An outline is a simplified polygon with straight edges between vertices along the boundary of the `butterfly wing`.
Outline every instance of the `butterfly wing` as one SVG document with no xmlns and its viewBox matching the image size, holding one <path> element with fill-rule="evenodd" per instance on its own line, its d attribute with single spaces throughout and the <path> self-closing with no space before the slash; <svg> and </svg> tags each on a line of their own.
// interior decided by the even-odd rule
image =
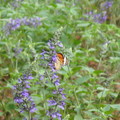
<svg viewBox="0 0 120 120">
<path fill-rule="evenodd" d="M 55 69 L 58 70 L 61 68 L 61 63 L 59 59 L 57 58 L 56 62 L 55 63 Z"/>
<path fill-rule="evenodd" d="M 62 66 L 64 63 L 64 57 L 62 53 L 57 53 L 57 57 L 61 64 Z"/>
<path fill-rule="evenodd" d="M 64 65 L 66 65 L 66 59 L 63 55 L 62 53 L 57 53 L 56 57 L 57 55 L 57 59 L 55 63 L 55 69 L 57 70 L 62 69 L 60 68 Z"/>
</svg>

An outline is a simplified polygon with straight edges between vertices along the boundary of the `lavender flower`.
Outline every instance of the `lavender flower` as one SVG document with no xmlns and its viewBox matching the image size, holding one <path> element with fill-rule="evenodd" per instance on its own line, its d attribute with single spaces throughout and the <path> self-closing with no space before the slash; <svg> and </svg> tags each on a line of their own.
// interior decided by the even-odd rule
<svg viewBox="0 0 120 120">
<path fill-rule="evenodd" d="M 41 26 L 41 19 L 39 17 L 27 19 L 26 17 L 22 19 L 21 20 L 21 24 L 28 26 L 35 27 L 39 26 L 40 24 Z"/>
<path fill-rule="evenodd" d="M 94 14 L 93 17 L 94 22 L 101 23 L 105 22 L 107 19 L 107 14 L 108 13 L 104 12 L 99 14 Z"/>
<path fill-rule="evenodd" d="M 18 80 L 17 86 L 16 84 L 13 89 L 14 89 L 15 93 L 14 100 L 19 106 L 21 111 L 19 112 L 24 112 L 25 111 L 33 113 L 34 112 L 37 110 L 35 104 L 30 95 L 28 88 L 30 88 L 30 82 L 28 82 L 34 78 L 29 74 L 30 75 L 24 75 L 20 78 Z"/>
<path fill-rule="evenodd" d="M 40 78 L 38 79 L 43 80 L 44 79 L 44 75 L 40 75 Z"/>
<path fill-rule="evenodd" d="M 66 99 L 65 94 L 63 92 L 64 89 L 62 88 L 58 88 L 58 90 L 54 90 L 53 93 L 54 94 L 60 94 L 62 98 L 62 99 Z"/>
<path fill-rule="evenodd" d="M 12 5 L 14 9 L 20 7 L 21 2 L 25 0 L 15 0 L 10 4 Z"/>
<path fill-rule="evenodd" d="M 111 7 L 112 7 L 113 2 L 111 1 L 112 2 L 107 1 L 103 3 L 101 7 L 103 11 L 104 10 L 105 10 Z"/>
<path fill-rule="evenodd" d="M 63 44 L 60 42 L 59 42 L 56 44 L 60 47 L 63 47 Z"/>
<path fill-rule="evenodd" d="M 62 109 L 63 110 L 64 110 L 65 102 L 63 101 L 59 101 L 58 107 Z"/>
<path fill-rule="evenodd" d="M 14 55 L 14 56 L 18 56 L 23 50 L 22 48 L 15 48 L 13 49 L 15 54 Z"/>
<path fill-rule="evenodd" d="M 94 11 L 91 11 L 85 15 L 87 16 L 86 19 L 87 20 L 91 20 L 97 23 L 104 23 L 107 19 L 107 13 L 108 12 L 104 11 L 101 13 L 97 13 L 99 14 L 92 12 Z"/>
<path fill-rule="evenodd" d="M 57 105 L 57 102 L 54 100 L 48 100 L 49 105 L 48 103 L 49 106 L 56 105 Z"/>
<path fill-rule="evenodd" d="M 56 80 L 55 79 L 54 84 L 55 86 L 59 86 L 60 85 L 59 80 L 60 79 Z"/>
<path fill-rule="evenodd" d="M 55 62 L 57 61 L 57 57 L 56 54 L 58 49 L 60 48 L 60 51 L 62 47 L 63 49 L 63 46 L 61 42 L 59 41 L 60 37 L 60 34 L 61 30 L 59 31 L 57 31 L 52 39 L 48 41 L 47 46 L 48 49 L 49 47 L 49 50 L 42 50 L 42 53 L 39 55 L 43 56 L 41 58 L 41 60 L 44 60 L 44 64 L 43 68 L 48 68 L 47 71 L 45 71 L 44 75 L 46 75 L 47 72 L 47 76 L 46 77 L 49 78 L 49 82 L 47 78 L 46 84 L 50 82 L 54 86 L 54 90 L 52 92 L 51 90 L 52 97 L 47 101 L 48 103 L 49 108 L 47 112 L 47 116 L 51 117 L 49 118 L 51 119 L 58 118 L 56 119 L 62 120 L 62 115 L 60 114 L 60 110 L 64 110 L 65 104 L 64 99 L 66 98 L 64 93 L 63 92 L 64 89 L 59 86 L 61 86 L 60 81 L 60 79 L 58 75 L 57 74 L 57 70 L 55 68 Z M 44 77 L 42 80 L 45 79 L 45 76 Z M 46 60 L 46 65 L 45 63 Z"/>
<path fill-rule="evenodd" d="M 52 76 L 52 80 L 53 79 L 59 78 L 58 77 L 55 72 Z"/>
<path fill-rule="evenodd" d="M 62 3 L 62 1 L 60 0 L 56 0 L 57 3 Z"/>
<path fill-rule="evenodd" d="M 107 9 L 111 7 L 113 3 L 114 2 L 112 2 L 106 1 L 108 2 L 104 2 L 101 6 L 102 12 L 100 13 L 96 13 L 92 11 L 91 11 L 87 13 L 85 18 L 81 18 L 81 19 L 86 20 L 91 20 L 97 23 L 103 23 L 107 20 L 108 16 L 107 13 Z"/>
<path fill-rule="evenodd" d="M 27 25 L 25 26 L 36 27 L 41 25 L 41 19 L 39 17 L 33 18 L 28 19 L 28 18 L 25 17 L 21 19 L 17 18 L 18 19 L 10 19 L 10 22 L 6 23 L 6 24 L 3 28 L 7 36 L 8 35 L 12 32 L 10 31 L 14 31 L 22 26 Z"/>
<path fill-rule="evenodd" d="M 54 112 L 51 110 L 52 111 L 47 111 L 47 116 L 50 116 L 50 118 L 57 118 L 58 120 L 62 120 L 62 115 L 58 112 L 60 111 Z"/>
</svg>

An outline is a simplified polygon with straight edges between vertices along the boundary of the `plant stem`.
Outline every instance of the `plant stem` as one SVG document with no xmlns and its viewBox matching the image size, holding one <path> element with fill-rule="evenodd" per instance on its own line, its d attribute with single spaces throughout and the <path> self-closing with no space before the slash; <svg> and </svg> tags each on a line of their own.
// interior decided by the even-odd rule
<svg viewBox="0 0 120 120">
<path fill-rule="evenodd" d="M 28 110 L 28 120 L 31 120 L 31 114 Z"/>
<path fill-rule="evenodd" d="M 75 88 L 74 91 L 75 98 L 76 100 L 78 105 L 80 105 L 76 94 L 75 92 Z"/>
</svg>

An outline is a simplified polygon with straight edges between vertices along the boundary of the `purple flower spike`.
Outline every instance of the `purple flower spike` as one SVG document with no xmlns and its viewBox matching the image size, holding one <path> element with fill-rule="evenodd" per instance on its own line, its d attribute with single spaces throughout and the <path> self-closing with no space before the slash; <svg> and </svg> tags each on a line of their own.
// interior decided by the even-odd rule
<svg viewBox="0 0 120 120">
<path fill-rule="evenodd" d="M 52 75 L 52 79 L 55 79 L 59 77 L 55 74 L 55 73 Z"/>
<path fill-rule="evenodd" d="M 52 118 L 58 118 L 58 120 L 62 120 L 61 116 L 62 118 L 62 116 L 59 112 L 55 112 L 51 114 Z"/>
<path fill-rule="evenodd" d="M 40 75 L 40 80 L 43 80 L 44 79 L 44 75 Z"/>
<path fill-rule="evenodd" d="M 33 113 L 38 109 L 34 106 L 36 105 L 32 105 L 31 109 L 30 107 L 30 112 Z"/>
<path fill-rule="evenodd" d="M 42 51 L 44 52 L 40 53 L 43 57 L 45 53 L 46 55 L 47 51 L 43 50 Z"/>
<path fill-rule="evenodd" d="M 64 101 L 60 101 L 60 105 L 59 103 L 58 107 L 64 110 L 65 102 Z"/>
<path fill-rule="evenodd" d="M 66 99 L 65 95 L 67 94 L 60 94 L 62 95 L 62 99 Z"/>
<path fill-rule="evenodd" d="M 110 2 L 109 1 L 105 2 L 102 6 L 102 10 L 105 10 L 111 7 L 112 7 L 113 2 Z"/>
<path fill-rule="evenodd" d="M 56 105 L 57 105 L 57 102 L 54 100 L 48 100 L 49 105 L 48 103 L 49 106 Z"/>
<path fill-rule="evenodd" d="M 101 23 L 100 24 L 105 22 L 107 19 L 107 12 L 105 11 L 101 12 L 103 13 L 99 13 L 97 14 L 93 12 L 90 12 L 86 14 L 87 16 L 86 20 L 91 20 L 97 23 Z"/>
<path fill-rule="evenodd" d="M 33 78 L 31 74 L 28 75 L 24 74 L 21 78 L 18 79 L 18 82 L 15 86 L 15 91 L 14 89 L 15 93 L 14 100 L 17 104 L 18 103 L 19 106 L 21 111 L 20 112 L 28 111 L 27 112 L 29 111 L 30 112 L 35 112 L 36 108 L 35 109 L 35 105 L 31 97 L 30 96 L 29 90 L 26 88 L 30 88 L 30 84 L 29 86 L 30 82 L 27 80 L 32 80 Z"/>
<path fill-rule="evenodd" d="M 59 41 L 57 45 L 60 47 L 63 47 L 63 44 L 60 42 Z"/>
<path fill-rule="evenodd" d="M 55 55 L 53 56 L 52 57 L 52 61 L 55 62 L 56 62 L 57 58 L 57 56 Z"/>
<path fill-rule="evenodd" d="M 22 48 L 15 48 L 13 49 L 15 54 L 14 56 L 16 56 L 20 54 L 23 50 Z"/>
<path fill-rule="evenodd" d="M 64 89 L 65 88 L 59 88 L 58 90 L 61 94 L 62 92 Z"/>
<path fill-rule="evenodd" d="M 29 77 L 26 79 L 30 80 L 35 79 L 31 76 L 27 76 Z"/>
<path fill-rule="evenodd" d="M 55 112 L 49 111 L 48 110 L 46 115 L 49 116 L 51 116 L 53 118 L 57 118 L 58 120 L 62 120 L 62 115 L 58 112 L 60 111 Z"/>
<path fill-rule="evenodd" d="M 46 65 L 42 67 L 45 69 L 44 75 L 44 79 L 43 76 L 40 76 L 40 80 L 45 80 L 45 84 L 47 84 L 51 83 L 53 87 L 53 90 L 51 91 L 52 95 L 51 99 L 47 101 L 48 103 L 48 108 L 47 115 L 51 120 L 55 119 L 62 120 L 62 114 L 61 116 L 60 111 L 55 111 L 58 110 L 64 110 L 65 104 L 66 103 L 62 100 L 66 98 L 64 93 L 63 92 L 64 89 L 63 88 L 59 88 L 60 84 L 60 79 L 59 81 L 60 77 L 57 74 L 56 66 L 55 66 L 58 59 L 57 57 L 57 53 L 59 53 L 58 48 L 57 50 L 57 46 L 60 50 L 63 46 L 62 43 L 59 41 L 58 41 L 60 37 L 60 31 L 58 32 L 56 32 L 53 38 L 49 40 L 47 44 L 47 48 L 50 50 L 46 51 L 43 50 L 41 54 L 42 55 L 42 59 L 44 59 L 42 63 Z M 48 87 L 49 89 L 49 84 Z M 47 68 L 49 69 L 46 69 Z"/>
<path fill-rule="evenodd" d="M 59 79 L 54 82 L 55 86 L 59 86 L 60 85 L 59 80 Z"/>
<path fill-rule="evenodd" d="M 53 94 L 57 94 L 57 91 L 55 90 L 54 89 Z"/>
<path fill-rule="evenodd" d="M 22 91 L 21 95 L 24 97 L 27 97 L 25 98 L 29 97 L 29 94 L 27 90 L 23 90 L 25 91 Z"/>
<path fill-rule="evenodd" d="M 13 90 L 16 90 L 16 86 L 13 86 Z"/>
<path fill-rule="evenodd" d="M 21 19 L 17 18 L 18 19 L 11 19 L 9 23 L 6 23 L 6 24 L 3 28 L 6 33 L 6 35 L 8 35 L 12 32 L 10 31 L 14 31 L 22 26 L 27 25 L 25 26 L 35 27 L 39 26 L 43 23 L 41 23 L 41 19 L 39 17 L 33 18 L 28 19 L 28 18 L 25 17 Z"/>
<path fill-rule="evenodd" d="M 17 97 L 13 100 L 17 103 L 19 104 L 24 102 L 23 101 L 21 98 L 17 98 Z"/>
<path fill-rule="evenodd" d="M 61 3 L 63 2 L 60 0 L 56 0 L 56 2 Z"/>
</svg>

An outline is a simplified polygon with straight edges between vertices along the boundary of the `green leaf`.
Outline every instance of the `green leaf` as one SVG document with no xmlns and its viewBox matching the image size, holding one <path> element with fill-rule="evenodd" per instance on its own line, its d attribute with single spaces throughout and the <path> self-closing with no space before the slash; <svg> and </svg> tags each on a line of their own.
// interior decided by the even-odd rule
<svg viewBox="0 0 120 120">
<path fill-rule="evenodd" d="M 91 24 L 89 22 L 79 21 L 78 25 L 76 26 L 79 27 L 87 27 Z"/>
<path fill-rule="evenodd" d="M 2 114 L 4 113 L 0 111 L 0 116 L 4 115 Z"/>
<path fill-rule="evenodd" d="M 0 44 L 1 46 L 7 44 L 4 42 L 0 42 Z"/>
<path fill-rule="evenodd" d="M 82 116 L 80 114 L 76 114 L 78 115 L 75 115 L 74 120 L 83 120 Z"/>
<path fill-rule="evenodd" d="M 107 95 L 107 91 L 105 90 L 97 94 L 98 98 L 105 98 Z"/>
<path fill-rule="evenodd" d="M 70 115 L 68 113 L 64 118 L 63 120 L 69 120 L 70 119 Z"/>
<path fill-rule="evenodd" d="M 106 106 L 102 109 L 105 111 L 109 111 L 111 106 L 109 105 Z"/>
<path fill-rule="evenodd" d="M 84 76 L 76 80 L 78 84 L 81 84 L 88 81 L 90 77 L 88 76 Z"/>
<path fill-rule="evenodd" d="M 112 108 L 120 111 L 120 104 L 114 104 L 109 106 L 113 107 Z"/>
<path fill-rule="evenodd" d="M 6 105 L 6 109 L 10 111 L 15 109 L 16 107 L 14 103 L 7 103 Z"/>
<path fill-rule="evenodd" d="M 82 70 L 85 70 L 89 72 L 89 73 L 93 73 L 95 70 L 92 68 L 84 66 L 82 66 Z"/>
</svg>

